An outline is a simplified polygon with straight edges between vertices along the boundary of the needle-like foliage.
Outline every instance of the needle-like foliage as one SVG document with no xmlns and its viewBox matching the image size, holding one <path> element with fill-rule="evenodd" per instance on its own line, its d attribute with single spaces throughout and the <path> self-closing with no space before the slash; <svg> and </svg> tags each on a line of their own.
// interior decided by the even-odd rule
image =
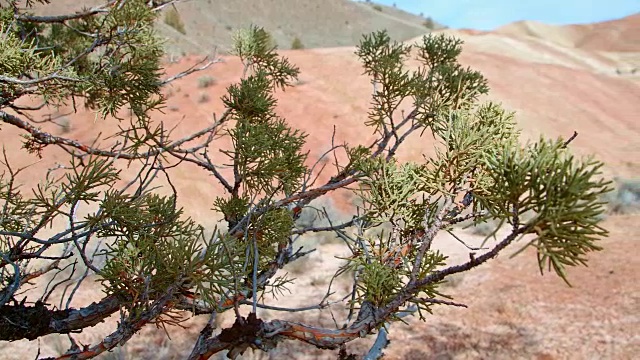
<svg viewBox="0 0 640 360">
<path fill-rule="evenodd" d="M 283 92 L 296 81 L 299 69 L 279 54 L 269 33 L 256 25 L 237 32 L 233 52 L 245 68 L 220 98 L 225 111 L 210 124 L 177 140 L 170 128 L 152 115 L 164 105 L 162 86 L 221 61 L 209 58 L 183 73 L 163 79 L 162 44 L 153 27 L 159 13 L 174 1 L 115 0 L 74 14 L 40 17 L 29 11 L 34 2 L 9 1 L 0 11 L 0 132 L 11 126 L 20 133 L 24 148 L 5 149 L 0 177 L 0 340 L 36 339 L 52 333 L 65 334 L 83 331 L 120 312 L 112 332 L 93 345 L 79 347 L 74 342 L 63 358 L 89 359 L 125 343 L 149 322 L 159 326 L 180 325 L 184 315 L 209 316 L 188 358 L 205 359 L 224 350 L 234 359 L 249 348 L 269 351 L 285 339 L 298 340 L 322 349 L 343 349 L 349 341 L 375 333 L 417 311 L 422 320 L 438 305 L 456 305 L 440 287 L 447 277 L 479 266 L 511 246 L 534 249 L 541 272 L 550 269 L 568 282 L 568 267 L 586 264 L 588 253 L 602 249 L 598 241 L 608 234 L 600 223 L 609 182 L 600 175 L 603 164 L 592 157 L 581 159 L 571 154 L 571 138 L 522 143 L 515 116 L 494 103 L 480 103 L 479 98 L 490 90 L 483 75 L 458 63 L 463 41 L 444 35 L 427 35 L 414 45 L 392 42 L 385 31 L 365 35 L 355 51 L 373 88 L 366 124 L 376 136 L 375 143 L 334 145 L 324 156 L 335 157 L 335 171 L 324 185 L 315 183 L 319 171 L 304 150 L 308 136 L 278 112 L 276 92 Z M 268 303 L 274 296 L 297 296 L 286 291 L 294 280 L 281 269 L 314 251 L 297 246 L 301 237 L 317 232 L 332 232 L 344 241 L 344 263 L 327 283 L 326 295 L 314 305 L 293 309 Z M 109 145 L 51 133 L 52 118 L 38 119 L 40 110 L 65 105 L 95 110 L 97 121 L 116 121 L 119 129 L 108 137 Z M 211 217 L 224 219 L 212 229 L 189 218 L 191 208 L 179 208 L 175 169 L 190 173 L 198 170 L 210 174 L 212 192 L 200 192 L 198 201 L 211 205 Z M 301 225 L 300 216 L 316 200 L 340 189 L 352 191 L 362 201 L 351 221 L 340 223 L 328 217 L 328 226 Z M 336 322 L 336 313 L 345 315 L 343 327 L 326 328 L 282 320 L 265 321 L 259 318 L 262 307 L 274 312 L 324 310 Z M 12 163 L 6 154 L 21 151 L 58 162 L 30 189 L 20 185 L 30 169 Z M 470 246 L 458 235 L 460 222 L 509 224 L 502 239 L 494 232 L 481 245 Z M 394 155 L 411 135 L 433 140 L 433 156 L 402 162 Z M 447 232 L 469 247 L 469 260 L 456 263 L 435 249 L 441 232 Z M 85 289 L 87 278 L 98 282 L 103 292 L 92 292 L 96 302 L 76 309 L 73 296 Z M 216 314 L 233 310 L 236 324 L 217 332 L 214 328 Z M 331 153 L 344 148 L 349 159 L 342 163 Z M 222 163 L 212 161 L 214 151 L 224 154 Z M 348 287 L 335 285 L 348 276 Z M 228 146 L 217 140 L 228 137 Z"/>
</svg>

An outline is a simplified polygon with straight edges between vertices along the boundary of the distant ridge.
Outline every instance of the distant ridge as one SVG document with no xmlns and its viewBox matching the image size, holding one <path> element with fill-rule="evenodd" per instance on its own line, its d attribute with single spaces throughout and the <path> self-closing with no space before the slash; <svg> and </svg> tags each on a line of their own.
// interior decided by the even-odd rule
<svg viewBox="0 0 640 360">
<path fill-rule="evenodd" d="M 426 17 L 409 13 L 397 8 L 366 2 L 359 2 L 348 0 L 233 0 L 191 0 L 177 3 L 176 7 L 185 29 L 185 35 L 166 24 L 163 16 L 159 19 L 157 28 L 160 34 L 167 38 L 167 51 L 174 54 L 198 54 L 209 53 L 216 47 L 222 54 L 230 47 L 234 30 L 254 24 L 263 27 L 270 32 L 280 49 L 289 49 L 294 39 L 298 38 L 305 48 L 317 48 L 347 46 L 353 46 L 359 43 L 362 35 L 377 30 L 386 29 L 393 40 L 402 41 L 421 35 L 430 31 L 425 25 Z M 71 12 L 104 3 L 98 0 L 57 0 L 48 5 L 38 7 L 41 14 L 57 14 Z M 436 29 L 443 26 L 435 23 Z"/>
<path fill-rule="evenodd" d="M 640 51 L 640 12 L 620 19 L 590 24 L 556 26 L 533 21 L 521 21 L 512 23 L 496 29 L 495 33 L 519 36 L 529 36 L 545 39 L 566 47 L 574 47 L 588 50 L 618 52 L 635 52 Z"/>
</svg>

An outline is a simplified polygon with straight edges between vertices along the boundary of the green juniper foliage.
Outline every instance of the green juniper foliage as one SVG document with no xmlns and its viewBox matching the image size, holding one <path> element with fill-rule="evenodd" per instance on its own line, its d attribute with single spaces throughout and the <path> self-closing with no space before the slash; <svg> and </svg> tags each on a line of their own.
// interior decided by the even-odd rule
<svg viewBox="0 0 640 360">
<path fill-rule="evenodd" d="M 114 332 L 96 345 L 68 350 L 79 358 L 90 358 L 124 343 L 149 322 L 161 326 L 180 323 L 175 311 L 212 315 L 188 358 L 207 358 L 225 349 L 233 359 L 249 347 L 268 351 L 285 339 L 300 340 L 321 348 L 334 348 L 403 318 L 404 313 L 417 311 L 422 319 L 437 304 L 453 304 L 439 289 L 447 277 L 473 268 L 492 258 L 510 244 L 535 249 L 540 270 L 550 269 L 568 282 L 568 266 L 586 264 L 587 253 L 602 249 L 598 243 L 608 232 L 599 225 L 609 184 L 600 174 L 603 164 L 593 158 L 576 159 L 566 141 L 543 139 L 522 145 L 514 116 L 495 103 L 480 103 L 478 99 L 489 91 L 486 78 L 458 62 L 462 41 L 443 35 L 427 35 L 415 45 L 392 42 L 385 30 L 366 35 L 355 52 L 374 88 L 366 124 L 377 137 L 373 145 L 349 144 L 331 149 L 346 149 L 348 162 L 335 164 L 335 172 L 326 184 L 311 183 L 318 172 L 309 166 L 304 148 L 307 135 L 294 127 L 276 109 L 275 91 L 283 91 L 296 82 L 299 69 L 277 53 L 274 41 L 266 30 L 253 26 L 236 33 L 233 51 L 245 67 L 238 82 L 228 86 L 221 100 L 226 110 L 212 125 L 179 139 L 151 114 L 165 105 L 160 89 L 172 80 L 162 80 L 162 44 L 153 27 L 163 5 L 158 2 L 124 0 L 66 17 L 39 17 L 11 2 L 0 9 L 0 121 L 21 131 L 25 150 L 47 158 L 51 147 L 62 148 L 69 157 L 65 164 L 49 170 L 32 192 L 19 186 L 25 168 L 12 165 L 5 154 L 0 182 L 0 312 L 0 340 L 34 339 L 53 333 L 68 333 L 89 327 L 120 311 L 121 317 Z M 333 230 L 345 243 L 345 262 L 330 281 L 327 296 L 309 310 L 339 305 L 350 312 L 344 327 L 337 331 L 279 320 L 265 322 L 256 317 L 256 310 L 275 295 L 287 295 L 287 286 L 294 280 L 281 273 L 284 266 L 309 254 L 294 246 L 299 235 Z M 108 146 L 55 136 L 41 129 L 35 110 L 66 104 L 94 109 L 100 121 L 118 121 L 119 129 Z M 179 196 L 169 170 L 190 162 L 209 174 L 223 192 L 201 198 L 225 221 L 211 230 L 196 222 L 176 204 Z M 456 224 L 464 222 L 506 224 L 510 234 L 499 239 L 494 231 L 468 261 L 456 264 L 432 247 L 440 230 L 456 236 Z M 362 207 L 350 222 L 322 227 L 301 227 L 298 218 L 303 207 L 337 189 L 348 189 L 362 200 Z M 435 156 L 403 163 L 394 156 L 409 135 L 435 138 Z M 94 305 L 72 312 L 72 298 L 88 275 L 99 281 L 104 292 Z M 232 327 L 213 334 L 215 313 L 234 310 L 238 319 Z M 54 274 L 43 296 L 22 286 L 47 274 Z M 341 274 L 351 274 L 351 294 L 334 294 L 334 283 Z M 53 307 L 49 297 L 56 283 L 68 286 Z M 209 151 L 221 151 L 226 160 L 218 165 L 209 158 Z M 25 107 L 17 101 L 28 97 L 41 103 L 41 107 Z M 239 307 L 249 304 L 254 315 L 241 319 Z M 411 70 L 404 66 L 407 59 L 416 59 L 421 66 Z M 70 269 L 72 276 L 61 280 L 57 269 Z M 223 135 L 231 140 L 227 149 L 216 142 Z M 57 318 L 53 328 L 40 319 Z M 130 116 L 122 118 L 120 110 L 130 110 Z M 375 231 L 386 225 L 391 231 Z"/>
</svg>

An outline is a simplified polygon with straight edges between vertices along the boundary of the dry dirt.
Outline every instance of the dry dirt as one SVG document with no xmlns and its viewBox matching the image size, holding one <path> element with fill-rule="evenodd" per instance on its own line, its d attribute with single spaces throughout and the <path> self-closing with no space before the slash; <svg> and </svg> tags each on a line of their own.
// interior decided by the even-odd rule
<svg viewBox="0 0 640 360">
<path fill-rule="evenodd" d="M 474 271 L 457 278 L 445 290 L 470 308 L 440 307 L 424 322 L 409 318 L 408 325 L 394 324 L 391 328 L 391 344 L 386 351 L 387 359 L 631 359 L 640 354 L 640 261 L 635 254 L 640 240 L 640 216 L 610 216 L 604 223 L 612 235 L 601 243 L 605 250 L 590 257 L 589 267 L 571 269 L 568 275 L 574 287 L 568 287 L 554 276 L 538 274 L 535 258 L 530 251 L 512 259 L 505 255 Z M 630 72 L 638 63 L 640 49 L 634 48 L 640 17 L 634 16 L 619 21 L 582 27 L 547 27 L 532 34 L 518 25 L 492 33 L 448 30 L 466 41 L 461 62 L 483 72 L 490 82 L 492 99 L 515 111 L 525 139 L 537 139 L 540 135 L 566 138 L 576 131 L 580 134 L 571 147 L 579 155 L 593 154 L 607 163 L 605 171 L 608 176 L 637 177 L 640 171 L 640 74 Z M 309 133 L 307 147 L 313 159 L 329 148 L 334 125 L 336 142 L 367 143 L 373 138 L 364 124 L 371 86 L 362 73 L 353 48 L 344 47 L 281 52 L 301 68 L 301 81 L 295 87 L 277 95 L 280 102 L 279 111 L 292 125 Z M 241 68 L 237 59 L 226 57 L 224 61 L 205 72 L 177 82 L 168 91 L 168 109 L 157 116 L 171 126 L 176 125 L 176 137 L 207 125 L 222 108 L 219 98 L 228 85 L 238 80 Z M 300 265 L 292 264 L 286 270 L 299 279 L 291 288 L 292 294 L 271 303 L 302 306 L 312 304 L 326 288 L 323 278 L 340 264 L 334 256 L 345 252 L 337 242 L 326 238 L 316 240 L 319 249 Z M 128 359 L 160 359 L 183 358 L 190 340 L 198 334 L 203 318 L 189 319 L 187 331 L 170 329 L 172 341 L 167 341 L 163 333 L 151 327 L 146 328 L 124 348 Z M 211 226 L 213 214 L 209 209 L 220 188 L 209 175 L 187 166 L 185 171 L 174 173 L 181 205 L 197 220 Z M 33 359 L 40 345 L 43 355 L 53 355 L 63 350 L 67 343 L 52 336 L 31 342 L 0 343 L 1 359 Z M 113 131 L 114 123 L 94 120 L 94 114 L 84 112 L 68 116 L 71 130 L 67 135 L 89 143 L 99 131 Z M 10 153 L 10 162 L 23 165 L 37 163 L 21 181 L 32 187 L 39 175 L 63 156 L 54 149 L 47 149 L 43 162 L 20 151 Z M 286 343 L 273 354 L 272 359 L 322 358 L 318 351 L 297 343 Z M 416 138 L 407 143 L 400 155 L 402 159 L 417 159 L 431 152 L 429 140 Z M 117 318 L 77 336 L 85 344 L 105 336 Z M 276 315 L 331 326 L 330 313 L 320 313 Z M 467 256 L 462 247 L 451 238 L 439 237 L 439 245 L 452 256 L 452 261 Z M 7 149 L 18 149 L 18 132 L 4 125 L 0 136 Z M 88 282 L 74 305 L 78 306 L 95 301 L 96 285 Z M 333 199 L 336 213 L 347 211 L 352 203 L 347 192 L 336 194 Z M 172 74 L 189 66 L 197 57 L 185 57 L 180 63 L 167 65 L 167 73 Z M 215 86 L 198 88 L 198 78 L 206 75 L 215 77 Z M 360 355 L 367 349 L 369 340 L 351 344 L 349 350 Z M 576 39 L 590 39 L 587 46 L 576 46 Z M 245 358 L 270 358 L 265 355 L 249 354 Z M 335 287 L 343 293 L 345 284 L 340 281 Z M 476 240 L 472 234 L 464 233 L 465 238 Z M 202 94 L 207 94 L 211 100 L 204 102 Z M 566 33 L 571 33 L 574 40 L 568 41 Z M 267 318 L 275 314 L 262 312 Z M 324 178 L 331 176 L 330 167 Z"/>
</svg>

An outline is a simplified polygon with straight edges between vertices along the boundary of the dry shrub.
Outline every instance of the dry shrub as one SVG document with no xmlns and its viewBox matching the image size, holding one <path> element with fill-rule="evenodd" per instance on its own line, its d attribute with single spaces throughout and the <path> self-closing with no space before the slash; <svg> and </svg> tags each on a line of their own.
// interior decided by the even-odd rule
<svg viewBox="0 0 640 360">
<path fill-rule="evenodd" d="M 198 78 L 198 87 L 201 88 L 207 88 L 211 86 L 215 85 L 216 81 L 214 77 L 206 75 L 207 76 L 202 76 Z"/>
<path fill-rule="evenodd" d="M 178 12 L 175 8 L 169 8 L 165 14 L 164 21 L 167 25 L 173 28 L 179 32 L 186 35 L 186 31 L 185 26 Z"/>
<path fill-rule="evenodd" d="M 427 17 L 423 23 L 423 26 L 431 30 L 435 29 L 435 23 L 431 17 Z"/>
<path fill-rule="evenodd" d="M 296 36 L 293 40 L 291 45 L 291 49 L 295 50 L 304 49 L 304 45 L 300 39 Z"/>
<path fill-rule="evenodd" d="M 209 102 L 211 98 L 210 97 L 207 93 L 201 93 L 198 95 L 197 102 L 200 103 L 204 103 Z"/>
<path fill-rule="evenodd" d="M 631 214 L 640 212 L 640 179 L 616 179 L 615 191 L 608 194 L 609 208 L 609 212 L 613 214 Z"/>
</svg>

